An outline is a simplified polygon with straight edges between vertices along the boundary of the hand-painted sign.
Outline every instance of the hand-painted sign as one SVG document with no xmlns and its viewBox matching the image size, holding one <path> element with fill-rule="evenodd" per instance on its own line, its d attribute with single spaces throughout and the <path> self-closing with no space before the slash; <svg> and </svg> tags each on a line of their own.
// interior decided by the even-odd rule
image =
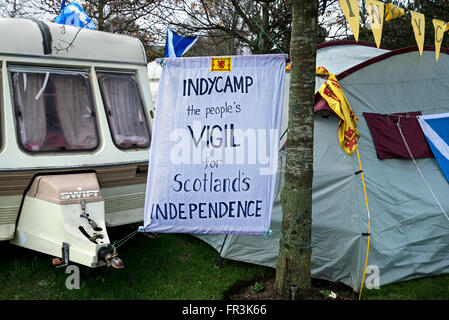
<svg viewBox="0 0 449 320">
<path fill-rule="evenodd" d="M 279 133 L 281 118 L 285 64 L 285 55 L 256 55 L 252 56 L 236 56 L 216 59 L 211 57 L 177 58 L 164 59 L 151 145 L 144 218 L 145 231 L 158 232 L 263 234 L 269 230 L 277 169 Z M 222 72 L 216 69 L 222 67 Z"/>
</svg>

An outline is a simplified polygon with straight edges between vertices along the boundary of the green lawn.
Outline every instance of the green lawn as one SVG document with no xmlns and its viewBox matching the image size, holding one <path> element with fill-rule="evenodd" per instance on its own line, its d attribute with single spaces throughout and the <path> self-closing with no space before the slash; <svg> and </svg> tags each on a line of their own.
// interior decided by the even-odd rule
<svg viewBox="0 0 449 320">
<path fill-rule="evenodd" d="M 362 300 L 449 300 L 449 275 L 442 275 L 435 277 L 428 277 L 411 280 L 384 286 L 379 289 L 370 289 L 372 290 L 363 289 L 362 296 Z"/>
<path fill-rule="evenodd" d="M 138 234 L 119 248 L 119 255 L 125 263 L 125 268 L 120 270 L 104 267 L 92 269 L 80 265 L 80 290 L 68 290 L 65 285 L 66 280 L 69 275 L 65 273 L 65 268 L 56 268 L 52 266 L 50 256 L 12 245 L 7 242 L 0 242 L 0 300 L 55 299 L 92 299 L 96 300 L 107 299 L 132 299 L 185 300 L 222 299 L 225 292 L 234 285 L 243 281 L 253 281 L 257 279 L 274 277 L 275 269 L 228 260 L 224 260 L 220 267 L 214 265 L 219 254 L 206 243 L 190 235 L 176 234 L 160 234 L 160 238 L 152 239 Z M 362 300 L 376 300 L 449 299 L 449 275 L 422 278 L 385 286 L 378 290 L 363 289 Z M 121 239 L 133 231 L 129 226 L 108 229 L 111 240 Z"/>
<path fill-rule="evenodd" d="M 65 268 L 56 268 L 52 266 L 50 256 L 12 245 L 7 242 L 0 242 L 0 300 L 11 299 L 155 299 L 181 299 L 185 300 L 196 299 L 222 299 L 224 293 L 237 282 L 274 276 L 275 269 L 227 260 L 223 261 L 221 268 L 214 265 L 219 254 L 206 243 L 190 235 L 174 234 L 161 234 L 159 238 L 153 239 L 138 234 L 119 248 L 119 255 L 125 264 L 125 268 L 120 270 L 104 267 L 92 269 L 80 265 L 80 289 L 68 290 L 65 285 L 66 280 L 69 275 L 65 273 Z M 133 231 L 128 226 L 108 229 L 110 239 L 121 239 Z"/>
</svg>

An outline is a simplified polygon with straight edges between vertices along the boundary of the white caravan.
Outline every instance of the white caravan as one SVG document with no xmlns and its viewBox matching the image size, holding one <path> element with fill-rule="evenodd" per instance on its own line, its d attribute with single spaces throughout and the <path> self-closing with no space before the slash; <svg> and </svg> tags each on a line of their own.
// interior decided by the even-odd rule
<svg viewBox="0 0 449 320">
<path fill-rule="evenodd" d="M 1 19 L 0 23 L 0 240 L 8 240 L 17 245 L 39 251 L 56 257 L 54 265 L 65 265 L 70 261 L 93 267 L 108 264 L 118 268 L 123 265 L 110 243 L 105 228 L 142 221 L 153 116 L 153 106 L 148 79 L 146 55 L 141 42 L 135 38 L 27 19 Z"/>
</svg>

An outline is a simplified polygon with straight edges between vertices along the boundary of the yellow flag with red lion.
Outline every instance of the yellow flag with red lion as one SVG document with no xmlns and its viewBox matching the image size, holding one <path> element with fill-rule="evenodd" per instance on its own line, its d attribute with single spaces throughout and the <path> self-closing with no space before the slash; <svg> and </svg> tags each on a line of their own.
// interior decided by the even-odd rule
<svg viewBox="0 0 449 320">
<path fill-rule="evenodd" d="M 335 74 L 330 74 L 324 67 L 318 67 L 315 73 L 324 75 L 328 77 L 327 81 L 320 87 L 319 92 L 321 96 L 325 99 L 329 106 L 339 117 L 339 140 L 341 147 L 347 154 L 351 155 L 358 149 L 358 140 L 360 135 L 357 129 L 358 119 L 351 107 L 347 99 Z"/>
</svg>

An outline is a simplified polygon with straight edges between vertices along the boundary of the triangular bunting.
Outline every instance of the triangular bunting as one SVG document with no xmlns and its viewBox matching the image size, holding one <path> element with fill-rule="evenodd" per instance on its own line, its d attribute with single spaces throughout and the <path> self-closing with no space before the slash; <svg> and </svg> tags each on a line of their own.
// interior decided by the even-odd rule
<svg viewBox="0 0 449 320">
<path fill-rule="evenodd" d="M 443 21 L 437 19 L 433 19 L 433 23 L 435 31 L 435 49 L 436 61 L 438 61 L 442 42 L 443 40 L 445 30 L 448 24 Z"/>
<path fill-rule="evenodd" d="M 358 0 L 339 0 L 340 6 L 345 16 L 354 35 L 356 41 L 358 41 L 359 31 L 359 11 Z"/>
<path fill-rule="evenodd" d="M 378 49 L 380 46 L 382 35 L 383 24 L 384 10 L 384 3 L 380 1 L 374 0 L 366 0 L 366 4 L 370 20 L 371 29 L 374 36 L 377 47 Z"/>
<path fill-rule="evenodd" d="M 425 16 L 422 14 L 414 11 L 410 11 L 411 15 L 411 21 L 413 28 L 415 36 L 416 41 L 419 48 L 420 55 L 422 56 L 423 49 L 424 45 L 425 33 L 424 35 L 425 27 Z"/>
</svg>

